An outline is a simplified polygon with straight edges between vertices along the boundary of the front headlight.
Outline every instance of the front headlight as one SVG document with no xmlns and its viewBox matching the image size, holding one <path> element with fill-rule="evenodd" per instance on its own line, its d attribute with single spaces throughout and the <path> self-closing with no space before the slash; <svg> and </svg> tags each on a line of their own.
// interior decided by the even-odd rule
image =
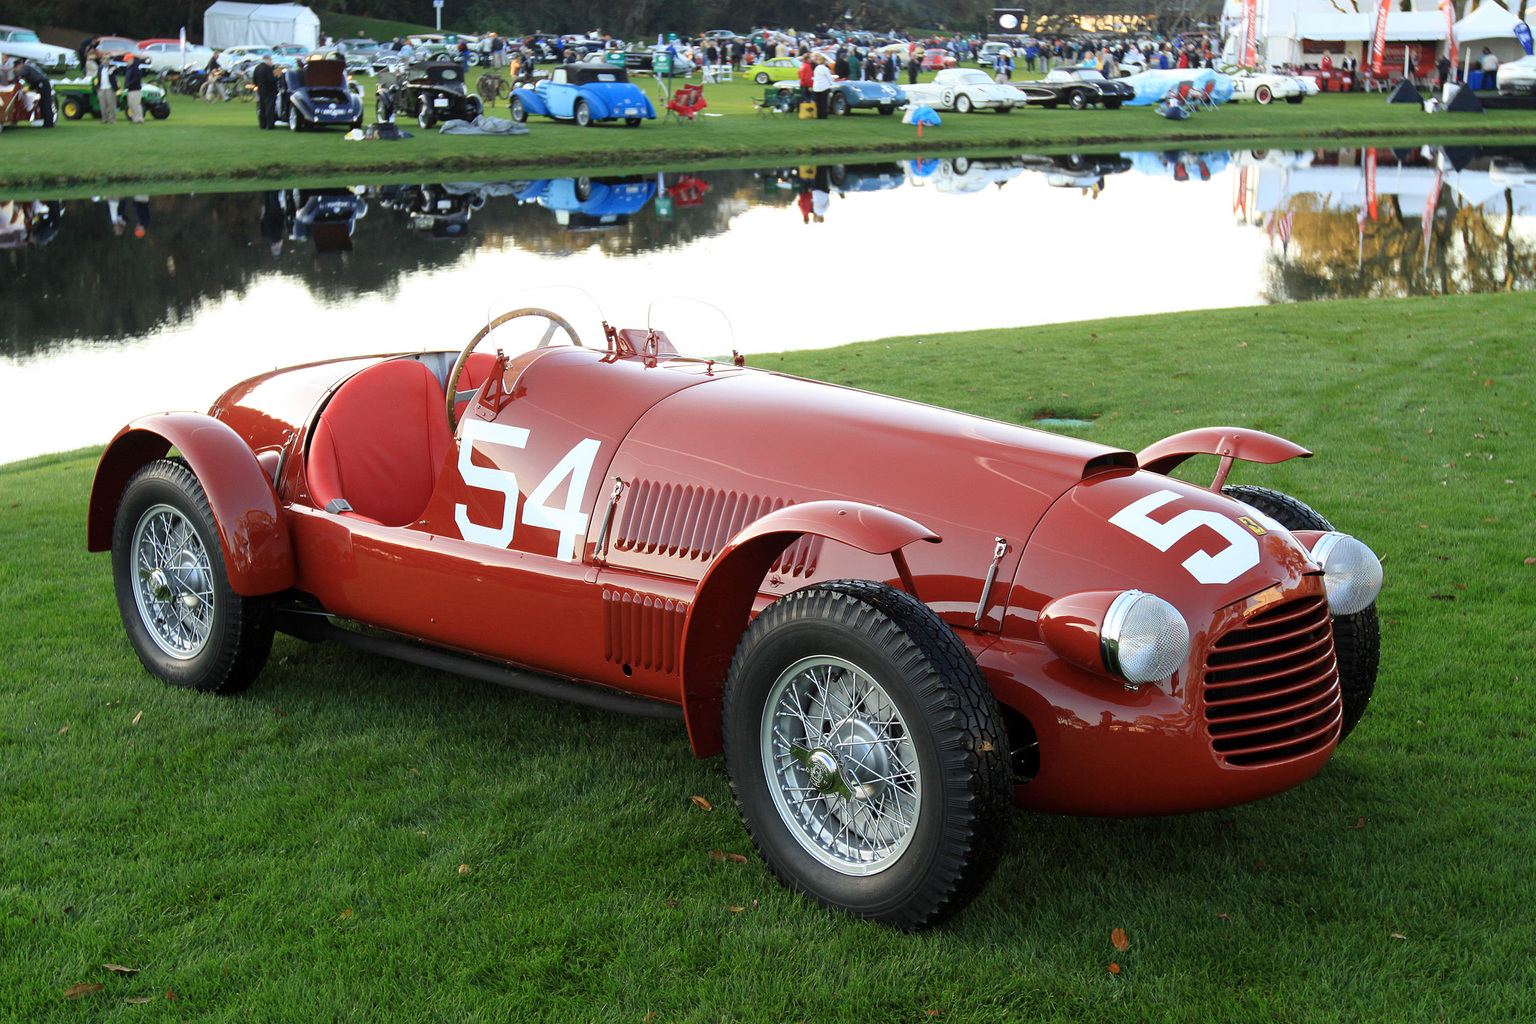
<svg viewBox="0 0 1536 1024">
<path fill-rule="evenodd" d="M 1134 589 L 1121 594 L 1109 607 L 1101 636 L 1102 651 L 1106 669 L 1138 685 L 1166 678 L 1189 657 L 1190 639 L 1188 627 L 1178 610 L 1161 598 Z"/>
<path fill-rule="evenodd" d="M 1358 539 L 1343 533 L 1332 532 L 1321 535 L 1311 548 L 1312 557 L 1323 569 L 1326 592 L 1331 614 L 1335 616 L 1350 615 L 1362 611 L 1376 599 L 1382 586 L 1383 572 L 1381 562 L 1371 549 Z"/>
<path fill-rule="evenodd" d="M 1118 591 L 1088 591 L 1065 595 L 1044 605 L 1037 620 L 1042 641 L 1057 655 L 1087 670 L 1122 678 L 1131 688 L 1168 678 L 1190 655 L 1190 637 L 1187 624 L 1177 609 L 1161 598 L 1136 590 Z"/>
</svg>

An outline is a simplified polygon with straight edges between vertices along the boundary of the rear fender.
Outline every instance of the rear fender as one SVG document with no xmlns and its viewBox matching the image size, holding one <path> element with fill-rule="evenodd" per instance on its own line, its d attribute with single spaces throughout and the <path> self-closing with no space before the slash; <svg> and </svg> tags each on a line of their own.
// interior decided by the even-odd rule
<svg viewBox="0 0 1536 1024">
<path fill-rule="evenodd" d="M 942 538 L 915 521 L 885 509 L 853 502 L 818 501 L 788 506 L 757 520 L 737 534 L 715 559 L 703 577 L 684 623 L 682 658 L 682 695 L 689 738 L 697 757 L 711 757 L 722 749 L 721 716 L 724 684 L 733 654 L 750 620 L 752 608 L 768 570 L 790 544 L 809 533 L 875 554 L 893 554 L 917 539 L 937 543 Z"/>
<path fill-rule="evenodd" d="M 543 97 L 533 90 L 527 89 L 518 89 L 513 91 L 512 96 L 521 100 L 525 110 L 529 115 L 549 116 L 549 109 Z"/>
<path fill-rule="evenodd" d="M 245 441 L 230 426 L 208 415 L 188 412 L 171 412 L 144 417 L 130 423 L 108 444 L 95 474 L 88 513 L 87 550 L 110 551 L 115 515 L 124 487 L 139 468 L 165 455 L 173 446 L 185 459 L 205 491 L 216 522 L 230 586 L 243 596 L 257 596 L 281 591 L 295 585 L 295 572 L 285 513 L 275 494 L 271 479 Z"/>
<path fill-rule="evenodd" d="M 1215 479 L 1210 488 L 1219 493 L 1234 459 L 1263 464 L 1274 464 L 1298 457 L 1309 458 L 1314 453 L 1288 440 L 1262 431 L 1246 428 L 1217 426 L 1193 429 L 1164 438 L 1138 453 L 1137 458 L 1141 469 L 1166 475 L 1183 462 L 1196 455 L 1216 455 L 1222 459 Z"/>
</svg>

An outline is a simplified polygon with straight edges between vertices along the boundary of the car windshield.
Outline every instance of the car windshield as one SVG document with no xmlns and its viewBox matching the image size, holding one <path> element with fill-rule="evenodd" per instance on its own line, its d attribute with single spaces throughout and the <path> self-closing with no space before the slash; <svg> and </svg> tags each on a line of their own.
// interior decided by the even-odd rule
<svg viewBox="0 0 1536 1024">
<path fill-rule="evenodd" d="M 1073 77 L 1082 81 L 1093 81 L 1104 80 L 1102 75 L 1098 70 L 1088 69 L 1085 69 L 1073 72 Z"/>
<path fill-rule="evenodd" d="M 577 85 L 597 83 L 622 83 L 627 82 L 627 74 L 625 70 L 617 67 L 605 67 L 601 68 L 572 68 L 568 81 Z"/>
<path fill-rule="evenodd" d="M 984 73 L 979 71 L 970 70 L 962 72 L 952 80 L 967 85 L 983 85 L 990 84 L 992 80 Z"/>
<path fill-rule="evenodd" d="M 20 43 L 36 43 L 40 42 L 39 38 L 35 32 L 25 31 L 14 32 L 9 35 L 8 41 Z"/>
</svg>

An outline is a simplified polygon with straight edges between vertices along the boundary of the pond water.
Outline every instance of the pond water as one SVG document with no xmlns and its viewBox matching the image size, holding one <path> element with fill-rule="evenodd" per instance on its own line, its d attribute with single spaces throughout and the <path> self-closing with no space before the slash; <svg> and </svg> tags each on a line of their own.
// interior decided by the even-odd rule
<svg viewBox="0 0 1536 1024">
<path fill-rule="evenodd" d="M 360 352 L 459 347 L 527 286 L 576 285 L 589 291 L 615 326 L 644 326 L 650 301 L 661 294 L 700 297 L 724 310 L 732 329 L 698 354 L 758 353 L 899 335 L 1341 297 L 1426 295 L 1530 288 L 1536 265 L 1536 150 L 1419 147 L 1408 149 L 1022 155 L 605 178 L 551 179 L 50 201 L 46 196 L 0 205 L 0 463 L 105 441 L 130 417 L 166 408 L 205 409 L 227 385 L 276 366 Z"/>
</svg>

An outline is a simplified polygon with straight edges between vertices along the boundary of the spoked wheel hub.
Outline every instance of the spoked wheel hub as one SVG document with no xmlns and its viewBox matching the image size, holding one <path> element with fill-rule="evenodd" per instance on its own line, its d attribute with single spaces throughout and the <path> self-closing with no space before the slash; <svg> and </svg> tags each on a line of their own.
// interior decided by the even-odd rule
<svg viewBox="0 0 1536 1024">
<path fill-rule="evenodd" d="M 840 658 L 819 655 L 796 662 L 781 674 L 769 694 L 761 737 L 762 759 L 777 810 L 797 842 L 819 862 L 845 875 L 871 875 L 888 868 L 910 843 L 920 812 L 920 777 L 917 754 L 906 723 L 889 694 L 867 672 Z"/>
<path fill-rule="evenodd" d="M 157 505 L 140 518 L 134 535 L 132 553 L 132 578 L 137 581 L 135 596 L 141 618 L 152 640 L 165 654 L 177 659 L 189 659 L 200 653 L 212 630 L 213 590 L 208 551 L 188 520 L 169 505 Z"/>
</svg>

